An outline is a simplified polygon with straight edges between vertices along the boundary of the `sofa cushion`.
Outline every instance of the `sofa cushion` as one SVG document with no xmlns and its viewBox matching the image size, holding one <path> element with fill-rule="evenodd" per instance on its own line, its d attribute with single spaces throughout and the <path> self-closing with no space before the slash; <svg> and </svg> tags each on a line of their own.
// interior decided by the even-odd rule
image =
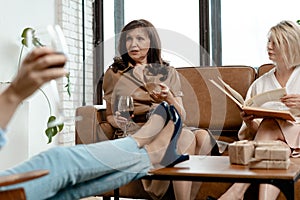
<svg viewBox="0 0 300 200">
<path fill-rule="evenodd" d="M 273 67 L 274 69 L 275 65 L 271 63 L 267 64 L 264 64 L 259 67 L 257 71 L 257 78 L 261 76 L 272 69 Z"/>
<path fill-rule="evenodd" d="M 106 121 L 106 114 L 104 109 L 98 109 L 94 106 L 81 106 L 83 107 L 78 107 L 76 110 L 76 116 L 78 116 L 82 117 L 82 120 L 80 120 L 76 121 L 75 126 L 75 140 L 76 144 L 88 144 L 106 140 L 113 139 L 114 135 L 114 130 L 112 126 Z"/>
<path fill-rule="evenodd" d="M 220 77 L 244 97 L 245 97 L 250 84 L 255 80 L 256 73 L 254 68 L 247 66 L 223 66 L 221 67 L 195 67 L 177 68 L 177 70 L 180 74 L 181 82 L 184 95 L 183 98 L 184 106 L 187 113 L 187 117 L 185 121 L 186 125 L 194 127 L 207 128 L 216 133 L 221 134 L 221 131 L 226 134 L 236 133 L 239 129 L 242 122 L 238 108 L 231 100 L 211 83 L 209 79 L 217 80 Z"/>
</svg>

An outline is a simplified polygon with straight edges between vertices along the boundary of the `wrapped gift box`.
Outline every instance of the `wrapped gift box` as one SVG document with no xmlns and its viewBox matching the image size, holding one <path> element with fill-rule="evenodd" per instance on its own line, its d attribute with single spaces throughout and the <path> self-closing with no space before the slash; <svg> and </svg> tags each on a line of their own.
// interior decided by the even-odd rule
<svg viewBox="0 0 300 200">
<path fill-rule="evenodd" d="M 285 143 L 281 141 L 278 140 L 274 141 L 264 140 L 262 141 L 255 141 L 254 143 L 255 147 L 266 146 L 280 146 L 285 145 Z"/>
<path fill-rule="evenodd" d="M 250 162 L 249 167 L 251 168 L 268 169 L 288 169 L 288 168 L 290 164 L 290 159 L 286 159 L 288 160 L 254 160 Z"/>
<path fill-rule="evenodd" d="M 260 160 L 288 160 L 290 156 L 290 149 L 286 146 L 280 145 L 278 146 L 259 146 L 255 148 L 255 159 Z"/>
<path fill-rule="evenodd" d="M 253 156 L 254 152 L 254 142 L 252 141 L 243 140 L 241 141 L 234 142 L 228 145 L 228 151 L 231 165 L 232 164 L 240 164 L 245 165 L 249 164 L 250 161 Z"/>
</svg>

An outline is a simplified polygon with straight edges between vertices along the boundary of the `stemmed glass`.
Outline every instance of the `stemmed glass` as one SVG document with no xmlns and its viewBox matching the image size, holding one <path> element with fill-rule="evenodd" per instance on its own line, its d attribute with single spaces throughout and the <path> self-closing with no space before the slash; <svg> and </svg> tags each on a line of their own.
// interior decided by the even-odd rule
<svg viewBox="0 0 300 200">
<path fill-rule="evenodd" d="M 28 30 L 26 35 L 27 45 L 29 49 L 36 47 L 47 46 L 53 49 L 56 53 L 61 54 L 68 55 L 68 49 L 65 37 L 61 28 L 59 25 L 49 25 L 45 28 L 31 29 Z M 46 133 L 49 139 L 49 142 L 51 142 L 51 138 L 63 129 L 64 123 L 74 121 L 78 118 L 70 117 L 65 117 L 61 104 L 59 93 L 58 85 L 56 80 L 51 80 L 49 84 L 50 88 L 50 92 L 51 94 L 49 98 L 41 89 L 47 99 L 48 103 L 50 107 L 50 116 L 48 120 Z M 67 67 L 65 66 L 50 66 L 54 68 L 57 67 Z M 50 99 L 54 105 L 53 108 L 50 104 Z M 66 86 L 69 90 L 69 85 Z M 69 83 L 69 78 L 67 75 L 68 81 Z M 68 89 L 69 96 L 70 92 Z"/>
<path fill-rule="evenodd" d="M 124 132 L 124 136 L 127 136 L 127 127 L 132 116 L 134 111 L 134 107 L 133 98 L 130 96 L 120 96 L 118 103 L 118 111 L 122 117 L 123 117 L 127 120 L 123 131 Z"/>
</svg>

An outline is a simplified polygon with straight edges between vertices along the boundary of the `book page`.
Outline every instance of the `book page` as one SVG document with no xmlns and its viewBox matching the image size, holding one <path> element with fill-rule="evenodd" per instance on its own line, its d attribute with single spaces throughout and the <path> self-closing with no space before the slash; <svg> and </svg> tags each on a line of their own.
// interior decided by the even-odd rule
<svg viewBox="0 0 300 200">
<path fill-rule="evenodd" d="M 242 98 L 242 102 L 239 101 L 239 99 L 229 93 L 226 89 L 221 86 L 216 82 L 214 80 L 210 79 L 210 83 L 211 82 L 224 93 L 239 106 L 240 109 L 244 108 L 243 107 L 244 100 Z M 237 93 L 236 90 L 235 92 Z"/>
<path fill-rule="evenodd" d="M 280 98 L 287 94 L 286 89 L 287 88 L 279 88 L 281 89 L 277 89 L 265 92 L 257 95 L 247 100 L 246 101 L 244 105 L 246 106 L 253 107 L 261 107 L 264 103 L 269 102 L 280 102 Z"/>
<path fill-rule="evenodd" d="M 232 95 L 243 105 L 244 105 L 244 99 L 241 94 L 240 94 L 229 85 L 223 81 L 219 76 L 218 78 L 227 90 L 229 90 Z"/>
<path fill-rule="evenodd" d="M 279 99 L 285 95 L 286 95 L 286 89 L 284 88 L 277 89 L 266 92 L 255 96 L 245 102 L 240 94 L 223 81 L 220 77 L 218 77 L 221 82 L 224 86 L 223 87 L 218 83 L 211 79 L 210 80 L 213 84 L 223 92 L 240 107 L 240 109 L 244 111 L 247 115 L 252 115 L 256 118 L 267 118 L 265 117 L 277 118 L 294 121 L 296 121 L 295 117 L 292 115 L 297 112 L 297 111 L 293 110 L 293 114 L 292 114 L 290 109 L 283 104 Z M 242 101 L 245 104 L 241 104 Z"/>
</svg>

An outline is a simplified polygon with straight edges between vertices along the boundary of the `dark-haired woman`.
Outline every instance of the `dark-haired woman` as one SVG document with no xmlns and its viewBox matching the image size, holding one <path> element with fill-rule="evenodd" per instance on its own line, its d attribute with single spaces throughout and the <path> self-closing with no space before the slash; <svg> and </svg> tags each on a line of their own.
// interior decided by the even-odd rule
<svg viewBox="0 0 300 200">
<path fill-rule="evenodd" d="M 155 27 L 147 20 L 140 19 L 132 21 L 123 27 L 120 35 L 118 48 L 120 56 L 115 58 L 114 62 L 106 72 L 104 76 L 103 88 L 104 90 L 104 98 L 107 104 L 107 120 L 113 127 L 123 129 L 128 120 L 119 115 L 116 108 L 119 96 L 128 95 L 133 96 L 134 102 L 134 113 L 131 120 L 127 126 L 127 133 L 134 135 L 134 134 L 148 120 L 151 115 L 152 111 L 160 102 L 164 101 L 176 108 L 184 122 L 186 115 L 182 100 L 183 94 L 181 90 L 181 85 L 179 75 L 175 69 L 162 59 L 161 54 L 161 44 L 159 36 Z M 179 153 L 195 154 L 196 142 L 194 134 L 187 129 L 183 128 L 178 144 Z M 169 186 L 170 181 L 149 181 L 143 180 L 143 184 L 146 191 L 155 199 L 159 199 L 163 197 Z M 175 196 L 177 200 L 185 200 L 190 197 L 192 183 L 183 181 L 174 181 L 173 185 Z M 155 130 L 154 126 L 148 128 Z"/>
</svg>

